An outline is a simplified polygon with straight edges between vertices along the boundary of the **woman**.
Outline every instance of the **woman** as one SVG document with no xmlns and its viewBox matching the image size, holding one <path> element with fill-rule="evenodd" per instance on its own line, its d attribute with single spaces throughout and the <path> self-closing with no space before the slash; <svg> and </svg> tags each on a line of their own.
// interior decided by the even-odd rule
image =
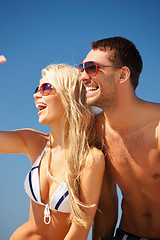
<svg viewBox="0 0 160 240">
<path fill-rule="evenodd" d="M 8 132 L 0 131 L 0 153 L 17 153 L 26 154 L 30 159 L 32 166 L 25 180 L 25 190 L 31 199 L 30 206 L 30 214 L 29 221 L 17 229 L 9 240 L 62 240 L 60 239 L 70 240 L 74 239 L 79 240 L 86 240 L 96 211 L 100 193 L 105 164 L 104 157 L 101 151 L 97 149 L 93 146 L 93 118 L 85 103 L 85 90 L 78 76 L 78 70 L 73 67 L 63 64 L 55 65 L 48 66 L 48 67 L 42 70 L 42 77 L 34 95 L 35 104 L 38 110 L 39 122 L 50 126 L 51 133 L 47 134 L 31 129 L 22 129 Z"/>
</svg>

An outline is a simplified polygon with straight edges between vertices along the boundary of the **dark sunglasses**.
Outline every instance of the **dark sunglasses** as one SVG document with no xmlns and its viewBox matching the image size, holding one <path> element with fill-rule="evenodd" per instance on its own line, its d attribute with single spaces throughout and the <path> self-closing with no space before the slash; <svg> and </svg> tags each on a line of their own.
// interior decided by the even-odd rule
<svg viewBox="0 0 160 240">
<path fill-rule="evenodd" d="M 102 67 L 109 67 L 120 68 L 123 66 L 119 66 L 105 65 L 98 65 L 96 62 L 92 61 L 89 61 L 79 64 L 78 69 L 81 71 L 79 72 L 83 72 L 85 69 L 85 71 L 88 75 L 89 76 L 91 77 L 96 76 L 101 66 Z"/>
<path fill-rule="evenodd" d="M 39 92 L 41 92 L 39 93 L 43 96 L 45 96 L 56 93 L 56 91 L 55 87 L 54 87 L 49 83 L 44 83 L 41 85 L 36 87 L 36 89 L 34 93 L 35 94 Z"/>
</svg>

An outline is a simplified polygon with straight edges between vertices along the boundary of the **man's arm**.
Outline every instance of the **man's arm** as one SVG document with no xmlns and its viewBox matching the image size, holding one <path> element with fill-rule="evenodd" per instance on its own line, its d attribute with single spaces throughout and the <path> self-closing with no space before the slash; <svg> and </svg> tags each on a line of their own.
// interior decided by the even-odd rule
<svg viewBox="0 0 160 240">
<path fill-rule="evenodd" d="M 98 208 L 94 221 L 92 232 L 92 240 L 98 240 L 102 238 L 103 237 L 112 237 L 114 233 L 115 227 L 117 222 L 118 214 L 118 200 L 116 186 L 113 182 L 109 175 L 108 174 L 106 169 L 104 176 L 102 188 L 99 203 Z"/>
</svg>

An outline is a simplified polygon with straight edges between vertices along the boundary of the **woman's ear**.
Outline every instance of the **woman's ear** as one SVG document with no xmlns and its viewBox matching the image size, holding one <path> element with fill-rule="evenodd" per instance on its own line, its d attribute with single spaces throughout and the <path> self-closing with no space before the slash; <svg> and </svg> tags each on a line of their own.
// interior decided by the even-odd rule
<svg viewBox="0 0 160 240">
<path fill-rule="evenodd" d="M 119 79 L 120 81 L 118 82 L 122 83 L 126 82 L 130 77 L 130 69 L 127 67 L 125 66 L 121 68 L 120 71 Z"/>
</svg>

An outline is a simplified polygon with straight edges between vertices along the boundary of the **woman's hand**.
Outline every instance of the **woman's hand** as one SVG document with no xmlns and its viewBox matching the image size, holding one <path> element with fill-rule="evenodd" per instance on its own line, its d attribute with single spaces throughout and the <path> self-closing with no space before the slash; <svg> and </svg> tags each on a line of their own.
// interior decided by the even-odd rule
<svg viewBox="0 0 160 240">
<path fill-rule="evenodd" d="M 3 63 L 7 61 L 7 59 L 2 55 L 0 55 L 0 63 Z"/>
</svg>

